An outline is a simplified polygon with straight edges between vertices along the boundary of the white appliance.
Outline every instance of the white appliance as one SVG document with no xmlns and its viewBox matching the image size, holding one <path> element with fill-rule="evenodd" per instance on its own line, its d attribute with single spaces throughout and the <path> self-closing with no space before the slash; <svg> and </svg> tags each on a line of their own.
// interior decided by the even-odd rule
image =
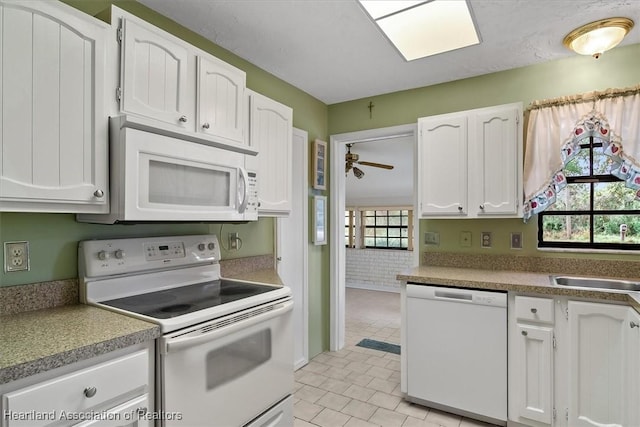
<svg viewBox="0 0 640 427">
<path fill-rule="evenodd" d="M 407 399 L 423 405 L 496 424 L 506 425 L 507 415 L 507 293 L 407 284 L 406 293 L 405 320 L 406 344 L 403 350 L 406 356 Z"/>
<path fill-rule="evenodd" d="M 290 288 L 220 278 L 220 252 L 217 237 L 213 235 L 195 235 L 124 239 L 82 241 L 79 245 L 79 267 L 82 302 L 159 324 L 163 334 L 157 341 L 156 362 L 156 406 L 162 426 L 196 427 L 201 426 L 231 427 L 246 426 L 284 427 L 293 425 L 293 366 L 292 301 Z"/>
<path fill-rule="evenodd" d="M 256 172 L 245 172 L 245 154 L 228 149 L 204 144 L 165 134 L 156 133 L 157 129 L 141 126 L 137 123 L 128 120 L 127 116 L 110 117 L 110 214 L 77 214 L 78 221 L 102 223 L 164 221 L 242 221 L 257 220 L 258 201 Z"/>
</svg>

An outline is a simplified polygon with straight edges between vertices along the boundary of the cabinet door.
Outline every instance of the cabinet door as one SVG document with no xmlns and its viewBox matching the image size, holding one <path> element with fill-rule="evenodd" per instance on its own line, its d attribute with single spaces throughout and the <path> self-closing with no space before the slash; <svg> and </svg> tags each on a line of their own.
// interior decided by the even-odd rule
<svg viewBox="0 0 640 427">
<path fill-rule="evenodd" d="M 153 427 L 153 416 L 149 412 L 149 401 L 148 394 L 144 394 L 108 410 L 97 412 L 95 419 L 88 420 L 74 425 L 73 427 Z"/>
<path fill-rule="evenodd" d="M 627 354 L 628 358 L 627 362 L 628 370 L 626 379 L 627 381 L 626 404 L 629 412 L 628 417 L 628 426 L 640 426 L 640 405 L 638 401 L 638 396 L 640 396 L 640 314 L 632 308 L 628 308 L 628 313 L 627 332 L 629 337 Z"/>
<path fill-rule="evenodd" d="M 514 339 L 514 360 L 510 360 L 510 373 L 513 377 L 512 385 L 515 385 L 516 389 L 510 391 L 510 397 L 515 403 L 510 418 L 518 422 L 527 423 L 530 419 L 549 426 L 552 422 L 553 400 L 553 328 L 521 324 L 517 324 Z"/>
<path fill-rule="evenodd" d="M 255 92 L 250 93 L 250 143 L 252 147 L 258 150 L 259 154 L 255 157 L 247 159 L 247 168 L 257 172 L 258 193 L 259 201 L 259 214 L 263 216 L 275 216 L 288 214 L 291 209 L 292 177 L 292 109 Z"/>
<path fill-rule="evenodd" d="M 465 216 L 468 211 L 467 200 L 467 152 L 468 136 L 467 132 L 468 120 L 466 115 L 448 115 L 419 119 L 419 141 L 418 145 L 419 161 L 419 202 L 421 216 L 453 215 Z"/>
<path fill-rule="evenodd" d="M 518 210 L 520 186 L 518 186 L 521 161 L 518 157 L 519 139 L 518 130 L 519 112 L 517 108 L 509 107 L 499 107 L 495 109 L 476 114 L 476 131 L 475 140 L 470 148 L 470 152 L 474 153 L 471 157 L 477 162 L 478 178 L 471 182 L 477 203 L 468 208 L 479 215 L 486 215 L 496 214 L 500 215 L 517 214 Z"/>
<path fill-rule="evenodd" d="M 568 327 L 570 340 L 569 347 L 569 391 L 568 426 L 594 426 L 611 425 L 628 426 L 626 400 L 627 354 L 629 334 L 628 313 L 629 307 L 616 305 L 568 301 L 569 319 Z"/>
<path fill-rule="evenodd" d="M 246 74 L 240 70 L 214 58 L 207 59 L 203 57 L 198 57 L 198 130 L 206 134 L 223 138 L 232 142 L 244 144 L 244 95 L 246 80 Z"/>
<path fill-rule="evenodd" d="M 107 118 L 104 112 L 104 71 L 108 25 L 59 2 L 0 2 L 0 97 L 2 101 L 0 115 L 0 210 L 103 213 L 107 211 Z"/>
<path fill-rule="evenodd" d="M 187 74 L 188 50 L 184 45 L 164 34 L 160 30 L 123 18 L 123 45 L 121 53 L 121 85 L 122 89 L 121 110 L 126 113 L 132 113 L 186 129 L 193 126 L 189 123 L 194 120 L 193 113 L 195 106 L 195 94 L 187 94 Z"/>
</svg>

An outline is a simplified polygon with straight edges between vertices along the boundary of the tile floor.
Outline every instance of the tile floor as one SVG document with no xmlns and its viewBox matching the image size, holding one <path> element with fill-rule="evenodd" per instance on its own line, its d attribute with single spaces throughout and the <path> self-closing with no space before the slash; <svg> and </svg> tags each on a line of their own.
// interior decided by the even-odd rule
<svg viewBox="0 0 640 427">
<path fill-rule="evenodd" d="M 402 397 L 400 390 L 400 356 L 395 354 L 355 346 L 363 337 L 400 345 L 400 295 L 395 293 L 346 288 L 346 337 L 345 348 L 337 352 L 325 352 L 318 355 L 295 373 L 294 410 L 294 427 L 320 426 L 325 427 L 395 427 L 438 427 L 486 427 L 491 425 L 407 402 Z"/>
</svg>

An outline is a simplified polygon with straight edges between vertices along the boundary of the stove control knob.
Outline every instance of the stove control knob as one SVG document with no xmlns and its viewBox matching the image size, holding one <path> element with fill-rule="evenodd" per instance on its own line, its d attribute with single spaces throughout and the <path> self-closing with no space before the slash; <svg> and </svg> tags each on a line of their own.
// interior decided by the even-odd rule
<svg viewBox="0 0 640 427">
<path fill-rule="evenodd" d="M 111 257 L 110 256 L 109 252 L 103 250 L 98 253 L 98 259 L 103 260 L 107 260 Z"/>
<path fill-rule="evenodd" d="M 120 250 L 120 249 L 115 251 L 115 258 L 120 259 L 121 259 L 125 258 L 125 254 L 124 250 Z"/>
<path fill-rule="evenodd" d="M 213 242 L 209 242 L 211 243 L 208 243 L 208 249 L 210 250 L 214 250 L 215 248 L 215 244 Z"/>
<path fill-rule="evenodd" d="M 199 245 L 198 243 L 198 250 L 203 251 L 204 251 L 206 247 L 204 243 L 200 243 Z"/>
</svg>

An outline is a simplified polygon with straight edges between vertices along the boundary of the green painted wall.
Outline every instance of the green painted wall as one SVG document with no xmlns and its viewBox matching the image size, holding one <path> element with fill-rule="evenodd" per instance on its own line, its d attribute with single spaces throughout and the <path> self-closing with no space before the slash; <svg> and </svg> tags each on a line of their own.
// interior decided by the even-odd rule
<svg viewBox="0 0 640 427">
<path fill-rule="evenodd" d="M 95 225 L 75 222 L 74 215 L 60 214 L 6 213 L 0 213 L 0 241 L 26 240 L 30 242 L 31 258 L 31 272 L 0 273 L 0 286 L 16 285 L 77 277 L 77 244 L 79 240 L 94 238 L 108 238 L 179 234 L 220 233 L 222 224 Z M 62 0 L 66 3 L 92 16 L 110 23 L 110 5 L 113 4 L 247 72 L 247 87 L 293 108 L 294 113 L 293 120 L 294 126 L 308 131 L 310 142 L 317 138 L 327 140 L 328 107 L 318 100 L 161 15 L 134 1 L 86 0 Z M 328 347 L 328 301 L 327 248 L 310 246 L 309 267 L 309 297 L 310 305 L 309 332 L 310 356 L 316 355 Z M 222 252 L 223 259 L 227 259 L 273 253 L 274 239 L 274 219 L 264 218 L 254 223 L 237 225 L 224 224 L 221 236 L 230 231 L 238 231 L 243 241 L 242 250 L 235 252 Z"/>
<path fill-rule="evenodd" d="M 376 96 L 329 106 L 329 133 L 334 134 L 386 127 L 416 122 L 418 118 L 432 115 L 521 101 L 525 108 L 533 101 L 599 90 L 632 86 L 640 83 L 640 43 L 612 50 L 596 60 L 590 57 L 578 56 L 537 65 L 411 90 Z M 601 259 L 622 259 L 637 260 L 637 255 L 604 254 L 584 253 L 579 254 L 562 251 L 538 251 L 537 246 L 537 221 L 535 218 L 527 224 L 518 219 L 448 220 L 420 220 L 420 242 L 416 245 L 421 252 L 434 251 L 526 255 L 557 257 L 585 257 Z M 523 250 L 510 250 L 510 232 L 523 232 Z M 434 231 L 440 233 L 440 246 L 427 246 L 423 244 L 425 231 Z M 484 231 L 492 232 L 493 248 L 480 248 L 480 233 Z M 472 248 L 460 246 L 460 234 L 463 230 L 472 232 Z M 374 102 L 373 118 L 369 117 L 368 102 Z"/>
</svg>

